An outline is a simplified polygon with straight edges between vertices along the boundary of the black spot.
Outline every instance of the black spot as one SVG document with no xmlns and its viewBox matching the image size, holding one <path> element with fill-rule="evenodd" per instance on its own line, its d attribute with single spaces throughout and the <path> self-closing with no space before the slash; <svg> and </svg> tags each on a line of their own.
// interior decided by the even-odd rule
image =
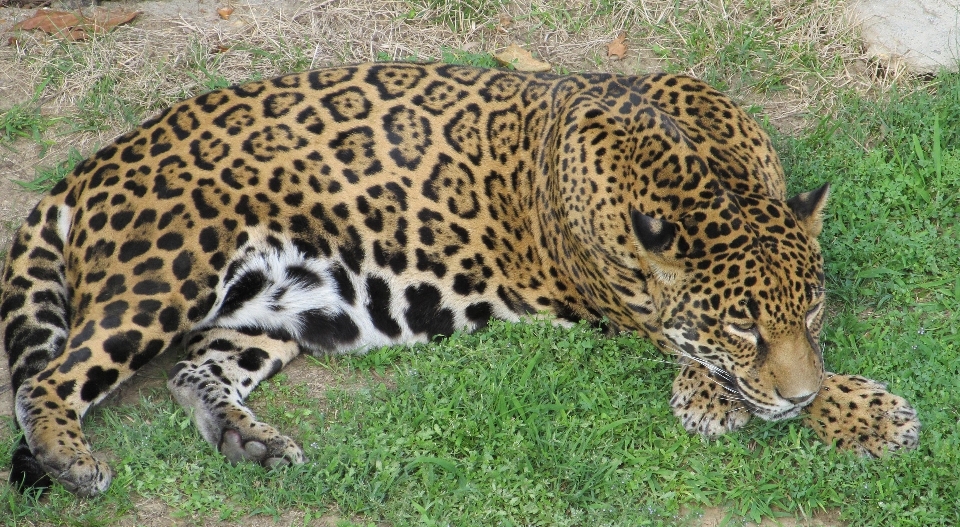
<svg viewBox="0 0 960 527">
<path fill-rule="evenodd" d="M 87 373 L 87 379 L 81 389 L 81 397 L 83 401 L 91 402 L 98 398 L 100 394 L 110 390 L 119 377 L 119 371 L 115 369 L 104 370 L 101 366 L 93 366 Z"/>
<path fill-rule="evenodd" d="M 38 208 L 34 208 L 28 216 L 26 220 L 26 224 L 33 227 L 39 224 L 42 219 L 42 212 Z"/>
<path fill-rule="evenodd" d="M 357 231 L 352 225 L 346 228 L 350 239 L 347 243 L 339 246 L 339 252 L 342 260 L 355 274 L 359 274 L 361 266 L 365 256 L 363 248 L 363 243 Z"/>
<path fill-rule="evenodd" d="M 194 280 L 187 280 L 183 282 L 180 288 L 180 292 L 186 300 L 193 300 L 198 296 L 199 292 L 199 288 Z"/>
<path fill-rule="evenodd" d="M 377 264 L 382 267 L 389 265 L 392 271 L 396 274 L 400 274 L 407 268 L 407 255 L 402 251 L 389 251 L 385 250 L 379 240 L 374 242 L 373 248 L 374 258 Z"/>
<path fill-rule="evenodd" d="M 515 290 L 506 288 L 502 285 L 499 285 L 497 291 L 498 297 L 505 303 L 508 308 L 515 313 L 521 314 L 531 314 L 537 311 L 519 295 Z"/>
<path fill-rule="evenodd" d="M 157 248 L 168 251 L 173 251 L 179 249 L 183 244 L 183 237 L 180 233 L 174 232 L 171 232 L 164 234 L 157 239 Z"/>
<path fill-rule="evenodd" d="M 47 328 L 28 326 L 24 323 L 25 319 L 22 316 L 15 319 L 21 321 L 16 325 L 17 329 L 12 331 L 8 326 L 5 336 L 6 341 L 5 345 L 7 350 L 23 350 L 47 344 L 52 335 L 52 331 Z"/>
<path fill-rule="evenodd" d="M 359 328 L 347 313 L 331 315 L 319 309 L 302 312 L 298 316 L 302 330 L 301 339 L 317 348 L 327 350 L 333 350 L 339 345 L 348 344 L 356 340 L 360 333 Z"/>
<path fill-rule="evenodd" d="M 29 246 L 22 242 L 18 236 L 14 241 L 14 242 L 10 249 L 9 253 L 9 257 L 11 261 L 17 259 L 25 253 L 29 248 Z"/>
<path fill-rule="evenodd" d="M 60 282 L 60 274 L 55 270 L 37 266 L 32 266 L 27 269 L 27 274 L 32 277 L 42 281 L 47 281 Z"/>
<path fill-rule="evenodd" d="M 206 227 L 199 233 L 199 242 L 203 251 L 207 253 L 215 251 L 219 246 L 219 235 L 217 231 L 214 227 Z"/>
<path fill-rule="evenodd" d="M 22 293 L 18 293 L 14 294 L 8 293 L 8 296 L 5 298 L 3 303 L 0 307 L 0 320 L 6 320 L 9 314 L 14 311 L 21 309 L 25 305 L 26 299 L 26 295 Z"/>
<path fill-rule="evenodd" d="M 49 262 L 60 263 L 60 255 L 56 254 L 41 247 L 34 247 L 32 251 L 30 251 L 30 260 L 45 260 Z"/>
<path fill-rule="evenodd" d="M 193 258 L 189 251 L 183 251 L 172 261 L 172 271 L 175 277 L 179 280 L 184 280 L 189 276 L 192 269 Z"/>
<path fill-rule="evenodd" d="M 121 211 L 113 214 L 113 215 L 110 219 L 110 225 L 114 230 L 119 231 L 126 227 L 132 220 L 134 215 L 134 211 Z M 96 216 L 96 215 L 91 218 L 91 223 Z M 97 218 L 97 222 L 99 223 L 99 218 Z"/>
<path fill-rule="evenodd" d="M 206 202 L 205 198 L 201 189 L 195 188 L 191 194 L 195 207 L 201 218 L 207 219 L 216 218 L 219 214 L 219 210 L 215 207 Z"/>
<path fill-rule="evenodd" d="M 445 263 L 432 255 L 428 255 L 423 249 L 418 248 L 415 252 L 417 260 L 417 270 L 424 271 L 430 270 L 435 274 L 437 278 L 442 278 L 446 273 L 447 269 Z"/>
<path fill-rule="evenodd" d="M 160 322 L 162 330 L 166 332 L 171 332 L 175 331 L 179 328 L 181 320 L 181 310 L 172 306 L 168 306 L 161 311 L 158 317 L 158 321 Z"/>
<path fill-rule="evenodd" d="M 84 325 L 83 329 L 76 333 L 70 341 L 70 348 L 77 348 L 89 340 L 95 334 L 95 326 L 93 321 L 89 321 Z"/>
<path fill-rule="evenodd" d="M 67 327 L 66 321 L 64 318 L 64 313 L 59 310 L 41 309 L 36 312 L 36 317 L 38 321 L 56 327 Z"/>
<path fill-rule="evenodd" d="M 95 283 L 103 280 L 106 276 L 106 271 L 95 271 L 97 272 L 92 272 L 88 274 L 84 277 L 84 281 L 89 284 L 90 283 Z"/>
<path fill-rule="evenodd" d="M 171 288 L 170 284 L 164 281 L 149 279 L 136 283 L 131 290 L 136 294 L 141 295 L 153 295 L 170 292 Z"/>
<path fill-rule="evenodd" d="M 269 359 L 269 354 L 261 348 L 252 347 L 245 350 L 237 356 L 237 362 L 238 366 L 248 371 L 259 371 L 263 366 L 264 362 Z"/>
<path fill-rule="evenodd" d="M 354 287 L 346 270 L 341 266 L 337 265 L 332 267 L 331 273 L 338 287 L 338 290 L 341 296 L 347 304 L 353 305 L 356 299 L 356 295 Z"/>
<path fill-rule="evenodd" d="M 152 257 L 138 264 L 134 268 L 134 275 L 138 276 L 150 271 L 156 271 L 162 269 L 164 262 L 161 258 L 156 257 Z"/>
<path fill-rule="evenodd" d="M 371 276 L 367 278 L 366 285 L 369 298 L 366 308 L 376 329 L 391 338 L 396 338 L 400 336 L 402 329 L 399 324 L 390 314 L 389 310 L 391 303 L 391 291 L 386 281 L 379 277 Z"/>
<path fill-rule="evenodd" d="M 130 305 L 124 301 L 115 301 L 105 306 L 103 317 L 100 322 L 100 326 L 104 329 L 114 329 L 118 327 L 122 324 L 122 318 Z"/>
<path fill-rule="evenodd" d="M 442 307 L 442 299 L 440 290 L 430 284 L 422 284 L 418 286 L 410 286 L 406 288 L 405 293 L 409 306 L 405 315 L 408 327 L 415 333 L 425 333 L 431 337 L 439 335 L 448 336 L 454 332 L 454 315 L 450 309 Z"/>
<path fill-rule="evenodd" d="M 303 192 L 292 192 L 283 197 L 283 202 L 290 206 L 295 208 L 300 206 L 301 203 L 303 203 Z"/>
<path fill-rule="evenodd" d="M 421 243 L 428 246 L 432 246 L 435 242 L 434 235 L 432 228 L 428 226 L 422 226 L 419 230 L 419 236 Z"/>
<path fill-rule="evenodd" d="M 300 234 L 307 233 L 311 230 L 311 225 L 307 217 L 301 214 L 296 214 L 289 219 L 289 226 L 290 232 Z"/>
<path fill-rule="evenodd" d="M 75 365 L 87 362 L 93 356 L 89 347 L 83 347 L 70 352 L 67 356 L 66 360 L 58 367 L 58 371 L 62 374 L 65 374 L 71 371 Z M 92 324 L 88 324 L 87 327 L 92 329 Z"/>
<path fill-rule="evenodd" d="M 235 346 L 231 341 L 226 339 L 219 338 L 212 341 L 207 344 L 207 348 L 210 350 L 219 351 L 235 351 Z M 198 334 L 197 337 L 197 341 L 202 340 L 202 335 Z M 195 342 L 191 342 L 192 345 Z"/>
<path fill-rule="evenodd" d="M 221 316 L 229 315 L 243 306 L 243 304 L 250 300 L 263 291 L 267 284 L 267 278 L 261 271 L 250 271 L 240 276 L 233 284 L 232 282 L 224 296 L 224 300 L 219 312 Z"/>
<path fill-rule="evenodd" d="M 125 263 L 147 252 L 151 248 L 152 244 L 146 240 L 130 240 L 122 244 L 119 251 L 118 258 L 121 262 Z"/>
<path fill-rule="evenodd" d="M 100 231 L 107 223 L 107 214 L 103 212 L 99 212 L 91 216 L 87 221 L 87 225 L 95 232 Z"/>
<path fill-rule="evenodd" d="M 115 274 L 108 278 L 95 299 L 98 302 L 106 302 L 115 296 L 126 292 L 125 279 L 124 275 L 120 274 Z"/>
<path fill-rule="evenodd" d="M 124 183 L 123 188 L 129 191 L 136 197 L 141 198 L 146 195 L 148 190 L 146 186 L 138 183 L 135 181 L 129 180 Z M 135 221 L 135 227 L 139 224 Z"/>
<path fill-rule="evenodd" d="M 165 341 L 158 339 L 153 339 L 146 344 L 141 351 L 134 354 L 130 362 L 130 368 L 135 371 L 138 370 L 160 353 L 165 347 Z"/>
<path fill-rule="evenodd" d="M 461 295 L 469 295 L 473 288 L 473 281 L 469 275 L 459 273 L 454 276 L 453 289 L 455 292 Z"/>
<path fill-rule="evenodd" d="M 175 198 L 181 196 L 185 192 L 183 188 L 170 187 L 167 182 L 167 179 L 163 176 L 158 175 L 153 179 L 154 185 L 152 190 L 156 195 L 158 199 L 163 200 Z"/>
<path fill-rule="evenodd" d="M 66 179 L 61 179 L 50 191 L 50 195 L 57 195 L 63 193 L 67 189 L 68 185 Z"/>
<path fill-rule="evenodd" d="M 142 335 L 138 330 L 130 330 L 123 333 L 116 334 L 106 339 L 103 344 L 103 349 L 111 358 L 117 364 L 125 364 L 133 352 L 139 348 Z"/>
<path fill-rule="evenodd" d="M 143 327 L 149 327 L 153 322 L 153 315 L 150 313 L 138 313 L 131 317 L 131 321 L 138 326 Z"/>
<path fill-rule="evenodd" d="M 75 380 L 68 380 L 58 385 L 56 389 L 56 393 L 61 400 L 64 400 L 75 392 L 76 382 Z"/>
<path fill-rule="evenodd" d="M 287 276 L 300 286 L 306 288 L 315 288 L 320 287 L 323 283 L 322 279 L 315 273 L 306 267 L 299 265 L 291 265 L 286 270 Z"/>
<path fill-rule="evenodd" d="M 54 248 L 57 252 L 62 252 L 63 248 L 63 241 L 60 237 L 59 233 L 48 225 L 41 229 L 40 235 L 43 240 Z M 47 214 L 47 218 L 48 222 L 56 222 L 58 218 L 56 213 L 58 209 L 56 208 L 49 208 Z"/>
<path fill-rule="evenodd" d="M 465 311 L 466 316 L 477 324 L 478 329 L 486 326 L 493 315 L 492 305 L 487 302 L 480 302 L 469 305 Z"/>
</svg>

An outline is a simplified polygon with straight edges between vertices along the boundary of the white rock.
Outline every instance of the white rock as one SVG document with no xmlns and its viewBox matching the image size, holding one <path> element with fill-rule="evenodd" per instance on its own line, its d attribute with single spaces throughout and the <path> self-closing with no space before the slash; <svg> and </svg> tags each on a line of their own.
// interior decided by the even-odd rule
<svg viewBox="0 0 960 527">
<path fill-rule="evenodd" d="M 935 73 L 943 69 L 956 72 L 960 63 L 960 0 L 852 0 L 847 7 L 847 15 L 854 24 L 860 25 L 863 38 L 867 46 L 867 54 L 885 62 L 896 64 L 901 62 L 913 73 Z"/>
</svg>

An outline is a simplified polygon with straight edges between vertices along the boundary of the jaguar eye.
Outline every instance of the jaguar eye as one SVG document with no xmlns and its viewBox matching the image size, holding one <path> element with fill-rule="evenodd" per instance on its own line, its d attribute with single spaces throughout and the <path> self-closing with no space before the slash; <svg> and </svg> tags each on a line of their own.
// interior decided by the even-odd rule
<svg viewBox="0 0 960 527">
<path fill-rule="evenodd" d="M 740 338 L 753 342 L 757 342 L 759 339 L 759 332 L 755 323 L 751 322 L 740 322 L 736 323 L 731 323 L 727 325 L 727 331 Z"/>
<path fill-rule="evenodd" d="M 808 327 L 815 321 L 817 317 L 820 313 L 823 308 L 823 303 L 821 302 L 812 307 L 806 314 L 806 323 Z"/>
</svg>

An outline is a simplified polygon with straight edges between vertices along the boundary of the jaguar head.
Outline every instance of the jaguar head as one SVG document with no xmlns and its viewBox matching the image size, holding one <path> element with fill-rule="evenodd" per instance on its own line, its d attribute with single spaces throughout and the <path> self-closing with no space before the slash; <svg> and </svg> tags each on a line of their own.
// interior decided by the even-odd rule
<svg viewBox="0 0 960 527">
<path fill-rule="evenodd" d="M 671 220 L 653 218 L 634 209 L 631 213 L 634 234 L 663 336 L 680 356 L 704 364 L 755 415 L 771 421 L 795 416 L 818 394 L 825 372 L 818 338 L 825 310 L 823 261 L 817 238 L 822 228 L 822 214 L 829 191 L 828 184 L 820 188 L 783 201 L 758 194 L 737 194 L 727 191 L 717 193 L 709 208 L 690 210 Z"/>
</svg>

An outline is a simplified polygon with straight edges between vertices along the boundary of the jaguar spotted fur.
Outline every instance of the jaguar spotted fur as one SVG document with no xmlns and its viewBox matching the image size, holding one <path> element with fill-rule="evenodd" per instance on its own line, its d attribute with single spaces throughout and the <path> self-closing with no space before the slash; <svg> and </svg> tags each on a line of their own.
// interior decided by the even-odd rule
<svg viewBox="0 0 960 527">
<path fill-rule="evenodd" d="M 193 417 L 203 437 L 233 462 L 250 461 L 269 466 L 302 463 L 301 447 L 253 415 L 243 402 L 254 387 L 301 353 L 330 354 L 398 343 L 425 342 L 438 335 L 481 328 L 492 318 L 511 320 L 546 314 L 561 323 L 584 320 L 646 335 L 681 364 L 670 403 L 687 430 L 711 436 L 738 429 L 752 416 L 773 420 L 800 415 L 827 441 L 871 456 L 917 446 L 919 422 L 909 404 L 872 380 L 825 372 L 818 339 L 824 315 L 823 265 L 818 241 L 828 186 L 787 199 L 782 167 L 764 131 L 729 99 L 698 80 L 677 75 L 533 74 L 445 65 L 373 64 L 324 69 L 213 91 L 174 105 L 81 163 L 30 214 L 11 248 L 2 278 L 0 312 L 15 392 L 15 415 L 24 435 L 15 455 L 11 481 L 18 486 L 44 486 L 54 479 L 81 496 L 97 495 L 110 486 L 111 469 L 93 455 L 80 427 L 85 412 L 153 358 L 171 348 L 184 356 L 170 372 L 168 388 Z"/>
</svg>

